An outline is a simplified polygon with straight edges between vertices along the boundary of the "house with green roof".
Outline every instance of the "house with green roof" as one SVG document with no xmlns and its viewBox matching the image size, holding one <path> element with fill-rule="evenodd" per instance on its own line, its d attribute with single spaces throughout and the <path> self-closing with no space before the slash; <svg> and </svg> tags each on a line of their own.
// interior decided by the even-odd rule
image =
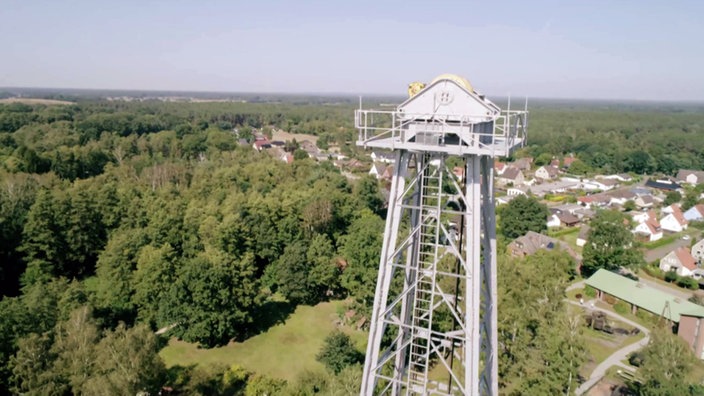
<svg viewBox="0 0 704 396">
<path fill-rule="evenodd" d="M 608 295 L 630 304 L 633 314 L 640 308 L 657 316 L 662 316 L 674 323 L 678 324 L 678 335 L 688 343 L 698 358 L 704 359 L 704 307 L 651 287 L 639 282 L 603 269 L 600 269 L 584 282 L 588 285 L 597 290 L 597 298 L 604 299 Z"/>
<path fill-rule="evenodd" d="M 630 304 L 634 313 L 639 309 L 643 309 L 657 316 L 664 315 L 665 318 L 675 323 L 679 323 L 681 314 L 688 313 L 701 315 L 704 318 L 704 307 L 679 298 L 675 296 L 633 280 L 606 270 L 600 269 L 584 282 L 598 291 L 598 298 L 603 299 L 606 294 Z"/>
</svg>

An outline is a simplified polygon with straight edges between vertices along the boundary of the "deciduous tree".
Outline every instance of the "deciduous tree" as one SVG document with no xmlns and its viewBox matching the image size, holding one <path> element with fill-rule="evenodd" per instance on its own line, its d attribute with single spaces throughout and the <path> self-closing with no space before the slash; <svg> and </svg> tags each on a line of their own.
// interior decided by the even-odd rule
<svg viewBox="0 0 704 396">
<path fill-rule="evenodd" d="M 621 267 L 634 267 L 642 264 L 643 260 L 642 255 L 633 247 L 634 241 L 633 235 L 628 228 L 627 221 L 623 214 L 609 210 L 600 210 L 592 221 L 590 231 L 583 252 L 582 274 L 588 277 L 601 268 L 609 270 L 615 270 Z"/>
<path fill-rule="evenodd" d="M 357 351 L 348 335 L 338 330 L 336 330 L 326 337 L 324 344 L 320 352 L 316 355 L 316 359 L 325 365 L 327 369 L 337 375 L 348 366 L 361 362 L 363 355 Z"/>
<path fill-rule="evenodd" d="M 549 215 L 549 211 L 545 205 L 539 202 L 536 198 L 519 195 L 500 210 L 499 222 L 501 233 L 507 238 L 514 239 L 525 234 L 529 231 L 540 232 L 547 230 L 547 219 Z"/>
</svg>

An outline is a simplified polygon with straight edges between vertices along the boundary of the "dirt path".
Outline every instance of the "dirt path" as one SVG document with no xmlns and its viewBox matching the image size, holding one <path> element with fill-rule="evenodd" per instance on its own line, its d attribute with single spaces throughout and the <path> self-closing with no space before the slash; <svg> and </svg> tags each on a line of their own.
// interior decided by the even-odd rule
<svg viewBox="0 0 704 396">
<path fill-rule="evenodd" d="M 645 334 L 645 338 L 635 343 L 626 346 L 614 352 L 595 368 L 587 381 L 580 385 L 575 392 L 576 395 L 581 395 L 585 393 L 604 377 L 607 370 L 614 365 L 619 366 L 630 371 L 631 368 L 622 364 L 621 361 L 627 358 L 628 355 L 640 349 L 648 344 L 649 340 L 649 330 L 645 327 L 639 324 L 613 312 L 594 307 L 591 310 L 602 312 L 611 317 L 635 327 Z M 576 302 L 567 300 L 568 303 L 581 307 L 584 307 Z"/>
</svg>

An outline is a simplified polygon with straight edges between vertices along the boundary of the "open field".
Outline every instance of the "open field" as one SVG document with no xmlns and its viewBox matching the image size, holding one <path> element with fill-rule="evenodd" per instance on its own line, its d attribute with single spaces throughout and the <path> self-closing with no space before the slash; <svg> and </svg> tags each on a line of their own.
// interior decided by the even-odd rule
<svg viewBox="0 0 704 396">
<path fill-rule="evenodd" d="M 68 105 L 75 104 L 75 102 L 47 99 L 22 98 L 7 98 L 5 99 L 0 99 L 0 104 L 15 103 L 21 103 L 31 105 L 35 104 L 54 105 Z"/>
<path fill-rule="evenodd" d="M 272 135 L 272 140 L 285 141 L 292 141 L 294 138 L 299 143 L 305 140 L 307 140 L 315 144 L 317 144 L 318 137 L 313 135 L 305 134 L 294 134 L 279 130 L 280 131 L 274 131 Z"/>
<path fill-rule="evenodd" d="M 299 306 L 283 324 L 277 324 L 266 331 L 243 342 L 233 342 L 223 347 L 208 349 L 203 349 L 194 344 L 172 339 L 160 354 L 167 366 L 179 365 L 184 366 L 199 364 L 224 364 L 228 365 L 237 364 L 251 371 L 282 379 L 293 380 L 306 371 L 317 371 L 324 370 L 324 366 L 315 360 L 315 356 L 323 345 L 324 338 L 335 329 L 336 314 L 338 307 L 344 305 L 342 301 L 319 303 L 315 306 Z M 345 328 L 343 331 L 351 336 L 359 350 L 363 352 L 366 342 L 366 332 Z"/>
</svg>

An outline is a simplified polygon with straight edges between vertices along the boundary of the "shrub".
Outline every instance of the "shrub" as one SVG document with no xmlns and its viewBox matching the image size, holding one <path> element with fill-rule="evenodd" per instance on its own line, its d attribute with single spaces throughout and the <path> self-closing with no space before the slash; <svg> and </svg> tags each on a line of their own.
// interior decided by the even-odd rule
<svg viewBox="0 0 704 396">
<path fill-rule="evenodd" d="M 577 293 L 575 296 L 575 299 L 579 300 L 583 298 L 583 295 L 581 293 Z"/>
<path fill-rule="evenodd" d="M 589 297 L 593 298 L 596 297 L 596 291 L 593 287 L 589 286 L 586 286 L 584 290 L 584 294 Z"/>
<path fill-rule="evenodd" d="M 649 275 L 662 280 L 664 279 L 665 273 L 659 268 L 657 263 L 655 264 L 645 266 L 641 268 Z"/>
<path fill-rule="evenodd" d="M 349 336 L 336 329 L 326 337 L 323 347 L 317 355 L 316 359 L 325 365 L 331 371 L 336 375 L 346 367 L 363 361 L 363 355 L 356 350 Z"/>
<path fill-rule="evenodd" d="M 639 281 L 639 277 L 632 273 L 628 272 L 621 274 L 623 276 L 630 279 L 635 281 Z"/>
<path fill-rule="evenodd" d="M 631 365 L 639 368 L 643 361 L 643 358 L 642 353 L 637 351 L 629 355 L 628 360 Z"/>
<path fill-rule="evenodd" d="M 636 312 L 636 317 L 637 317 L 647 323 L 655 324 L 657 321 L 658 317 L 648 312 L 643 309 L 638 309 Z"/>
<path fill-rule="evenodd" d="M 629 311 L 629 305 L 626 303 L 622 301 L 617 301 L 613 306 L 614 311 L 622 315 L 627 314 Z"/>
<path fill-rule="evenodd" d="M 665 273 L 664 280 L 671 283 L 677 281 L 679 277 L 676 273 L 675 271 L 669 271 Z"/>
<path fill-rule="evenodd" d="M 677 281 L 677 286 L 689 289 L 694 290 L 698 289 L 699 284 L 698 283 L 695 279 L 688 277 L 680 277 Z"/>
<path fill-rule="evenodd" d="M 693 221 L 689 223 L 690 225 L 691 226 L 698 229 L 704 229 L 704 221 Z"/>
</svg>

